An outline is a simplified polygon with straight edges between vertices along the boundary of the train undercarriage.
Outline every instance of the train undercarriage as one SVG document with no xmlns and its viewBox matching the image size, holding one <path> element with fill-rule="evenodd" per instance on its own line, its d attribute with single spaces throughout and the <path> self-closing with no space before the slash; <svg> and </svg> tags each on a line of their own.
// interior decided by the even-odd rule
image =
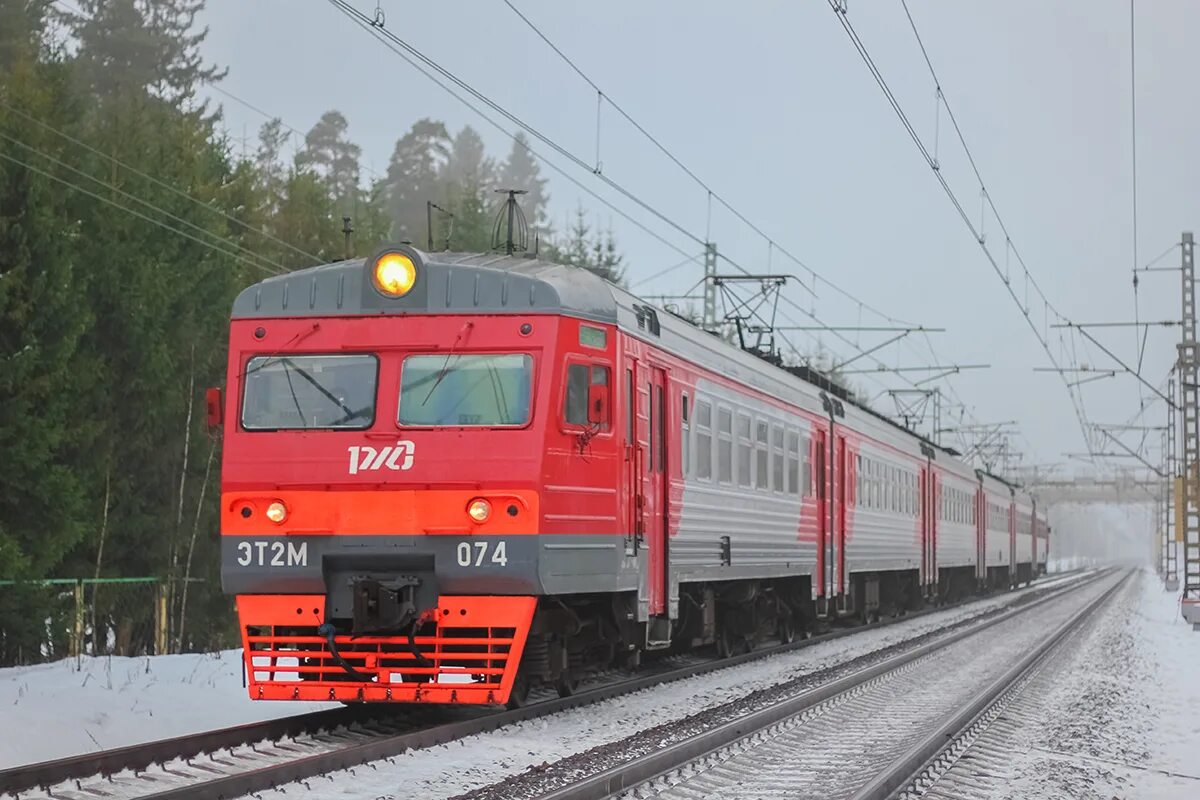
<svg viewBox="0 0 1200 800">
<path fill-rule="evenodd" d="M 989 580 L 978 581 L 973 566 L 940 569 L 937 585 L 922 587 L 916 570 L 853 573 L 848 577 L 848 591 L 829 604 L 814 600 L 810 576 L 732 582 L 687 584 L 680 586 L 678 618 L 672 621 L 669 646 L 647 648 L 647 623 L 637 621 L 635 593 L 541 598 L 534 618 L 509 706 L 521 705 L 531 686 L 553 686 L 562 697 L 574 693 L 582 680 L 601 670 L 637 667 L 642 659 L 711 647 L 722 658 L 748 652 L 764 641 L 790 642 L 841 627 L 868 624 L 931 606 L 957 602 L 974 595 L 1009 588 L 1008 568 L 989 570 Z M 1032 577 L 1032 564 L 1018 565 L 1017 579 L 1027 582 Z"/>
</svg>

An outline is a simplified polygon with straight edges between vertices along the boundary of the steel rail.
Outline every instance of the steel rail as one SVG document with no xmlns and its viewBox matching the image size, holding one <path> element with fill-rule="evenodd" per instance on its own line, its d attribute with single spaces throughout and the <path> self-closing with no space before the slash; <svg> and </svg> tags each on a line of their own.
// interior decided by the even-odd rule
<svg viewBox="0 0 1200 800">
<path fill-rule="evenodd" d="M 407 709 L 468 711 L 480 708 L 480 716 L 401 732 L 384 730 L 368 741 L 350 744 L 337 750 L 303 756 L 278 765 L 270 765 L 218 777 L 199 783 L 175 787 L 139 797 L 165 798 L 233 797 L 394 756 L 409 750 L 432 747 L 475 734 L 486 733 L 503 726 L 579 707 L 650 687 L 708 673 L 949 610 L 964 607 L 988 598 L 1004 597 L 1004 593 L 991 593 L 921 610 L 867 624 L 862 624 L 725 658 L 710 658 L 677 668 L 643 674 L 590 688 L 566 698 L 553 698 L 510 711 L 471 706 L 412 706 Z M 391 706 L 370 705 L 321 711 L 193 734 L 0 770 L 0 795 L 14 795 L 38 789 L 47 790 L 63 782 L 102 779 L 126 771 L 138 772 L 153 766 L 212 754 L 233 747 L 276 742 L 292 737 L 351 729 L 355 726 L 388 725 L 398 710 Z M 1095 580 L 1074 578 L 1071 572 L 1054 575 L 1068 580 L 1043 588 L 1033 581 L 1031 594 L 1054 593 Z M 1038 603 L 1015 599 L 1021 609 Z"/>
<path fill-rule="evenodd" d="M 127 770 L 138 770 L 177 759 L 185 759 L 227 748 L 260 742 L 281 740 L 286 737 L 335 729 L 365 719 L 364 709 L 355 708 L 329 709 L 125 746 L 0 770 L 0 794 L 14 794 L 75 779 L 103 777 Z"/>
<path fill-rule="evenodd" d="M 1071 583 L 1059 590 L 1052 589 L 1044 596 L 937 639 L 775 704 L 717 726 L 697 735 L 537 796 L 535 800 L 602 800 L 625 792 L 734 743 L 752 734 L 796 715 L 818 704 L 983 631 L 1108 576 L 1110 569 L 1088 579 Z M 1107 598 L 1116 586 L 1100 598 Z"/>
<path fill-rule="evenodd" d="M 1050 636 L 974 699 L 893 762 L 853 795 L 852 800 L 888 800 L 920 778 L 948 750 L 966 733 L 983 721 L 983 717 L 1013 689 L 1040 667 L 1069 635 L 1081 627 L 1128 582 L 1131 573 L 1063 624 Z"/>
</svg>

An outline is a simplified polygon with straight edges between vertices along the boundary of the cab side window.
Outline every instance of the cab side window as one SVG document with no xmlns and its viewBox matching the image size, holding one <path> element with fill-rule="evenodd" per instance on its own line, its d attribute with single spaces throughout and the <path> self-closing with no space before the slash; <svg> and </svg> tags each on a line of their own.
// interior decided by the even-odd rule
<svg viewBox="0 0 1200 800">
<path fill-rule="evenodd" d="M 604 366 L 573 363 L 568 366 L 564 406 L 564 419 L 570 425 L 588 426 L 594 424 L 589 421 L 588 405 L 590 386 L 607 386 L 609 382 L 609 368 Z M 600 424 L 602 428 L 607 427 L 608 412 L 606 407 L 604 411 L 605 421 Z"/>
</svg>

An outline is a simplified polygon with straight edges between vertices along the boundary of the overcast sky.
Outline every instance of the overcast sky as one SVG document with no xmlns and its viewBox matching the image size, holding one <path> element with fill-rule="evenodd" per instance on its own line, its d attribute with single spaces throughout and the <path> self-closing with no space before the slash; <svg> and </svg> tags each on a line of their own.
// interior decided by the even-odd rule
<svg viewBox="0 0 1200 800">
<path fill-rule="evenodd" d="M 894 318 L 947 329 L 930 337 L 938 363 L 992 365 L 951 378 L 949 390 L 968 405 L 967 421 L 1019 420 L 1025 463 L 1065 462 L 1064 453 L 1085 450 L 1081 428 L 1060 377 L 1032 370 L 1050 364 L 1023 317 L 897 119 L 825 1 L 729 3 L 711 0 L 585 3 L 513 0 L 595 82 L 713 189 L 817 273 Z M 1129 1 L 1121 0 L 965 2 L 910 0 L 909 4 L 943 88 L 1013 242 L 1054 305 L 1076 322 L 1131 320 L 1134 316 Z M 504 157 L 511 140 L 321 0 L 209 0 L 207 56 L 230 69 L 223 88 L 304 132 L 331 107 L 343 112 L 371 170 L 383 173 L 396 140 L 417 118 L 440 118 L 453 131 L 469 123 L 482 134 L 493 156 Z M 380 0 L 387 27 L 518 116 L 590 162 L 596 153 L 596 94 L 500 0 L 438 3 Z M 1200 117 L 1195 88 L 1200 5 L 1182 0 L 1143 1 L 1135 5 L 1139 259 L 1144 265 L 1198 225 Z M 718 205 L 708 220 L 706 193 L 607 108 L 601 118 L 600 157 L 604 172 L 701 240 L 708 234 L 723 252 L 754 273 L 767 271 L 768 244 Z M 978 226 L 981 194 L 943 113 L 935 117 L 935 89 L 899 0 L 849 0 L 849 17 L 928 149 L 933 150 L 936 123 L 943 172 Z M 679 248 L 663 245 L 549 168 L 552 216 L 559 226 L 578 203 L 616 233 L 638 293 L 674 295 L 699 282 L 702 267 L 691 264 L 653 282 L 637 283 L 701 250 L 693 241 L 556 156 L 569 174 Z M 1139 410 L 1138 382 L 1127 375 L 1080 387 L 1088 420 L 1123 423 Z M 888 325 L 819 282 L 815 300 L 797 283 L 786 296 L 830 325 Z M 1144 274 L 1139 313 L 1143 321 L 1179 317 L 1179 273 Z M 1158 386 L 1174 358 L 1178 328 L 1151 332 L 1143 375 Z M 879 351 L 886 364 L 905 367 L 935 364 L 923 337 Z M 254 137 L 263 117 L 216 94 L 233 138 Z M 1102 329 L 1094 334 L 1123 359 L 1136 362 L 1135 333 L 1128 329 Z M 909 385 L 893 373 L 854 376 L 869 396 Z M 1004 267 L 1004 239 L 990 213 L 983 222 L 988 244 Z M 1075 361 L 1097 367 L 1112 363 L 1076 337 Z M 808 272 L 774 252 L 770 267 L 809 279 Z M 820 345 L 848 359 L 855 349 L 825 333 Z M 1035 301 L 1030 315 L 1059 348 L 1058 336 Z M 782 324 L 812 324 L 798 308 L 784 305 Z M 791 339 L 805 353 L 817 349 L 815 334 L 793 333 Z M 863 349 L 881 341 L 887 334 L 848 334 Z M 1024 280 L 1014 258 L 1010 270 L 1018 297 L 1025 297 Z M 1150 425 L 1163 424 L 1162 404 L 1147 414 Z M 895 410 L 885 395 L 873 403 L 885 413 Z M 358 9 L 373 14 L 375 0 L 356 0 Z M 1178 265 L 1178 250 L 1161 264 Z"/>
</svg>

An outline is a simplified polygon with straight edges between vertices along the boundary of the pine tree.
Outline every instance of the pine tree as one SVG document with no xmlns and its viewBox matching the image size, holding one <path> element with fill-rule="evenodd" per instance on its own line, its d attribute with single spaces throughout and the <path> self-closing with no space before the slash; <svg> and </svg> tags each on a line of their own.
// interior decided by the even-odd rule
<svg viewBox="0 0 1200 800">
<path fill-rule="evenodd" d="M 449 157 L 451 146 L 450 138 L 443 123 L 424 118 L 418 121 L 397 143 L 387 171 L 387 207 L 392 223 L 392 239 L 399 241 L 409 241 L 419 244 L 425 241 L 427 202 L 442 197 L 440 173 Z"/>
<path fill-rule="evenodd" d="M 255 154 L 255 164 L 259 186 L 262 194 L 262 209 L 267 216 L 277 213 L 283 198 L 284 186 L 287 179 L 287 169 L 282 159 L 282 151 L 291 133 L 283 129 L 282 121 L 276 117 L 261 125 L 259 133 L 259 145 Z"/>
<path fill-rule="evenodd" d="M 359 199 L 359 160 L 362 148 L 346 139 L 347 122 L 344 116 L 335 109 L 325 113 L 306 135 L 304 149 L 296 156 L 296 166 L 302 169 L 311 168 L 326 181 L 334 199 L 337 211 L 340 215 L 353 215 Z"/>
<path fill-rule="evenodd" d="M 77 62 L 80 78 L 91 93 L 100 98 L 148 91 L 174 105 L 180 106 L 194 98 L 198 85 L 219 81 L 225 74 L 224 70 L 204 63 L 198 49 L 207 36 L 207 28 L 196 30 L 194 21 L 204 5 L 204 0 L 78 0 L 79 14 L 69 10 L 63 14 L 79 45 Z"/>
<path fill-rule="evenodd" d="M 435 220 L 435 248 L 442 246 L 446 238 L 450 239 L 450 247 L 455 250 L 470 252 L 481 252 L 490 249 L 492 242 L 492 218 L 488 208 L 495 171 L 494 162 L 486 156 L 483 141 L 470 126 L 466 126 L 453 138 L 449 158 L 443 170 L 445 208 L 454 215 L 450 221 L 439 215 Z"/>
<path fill-rule="evenodd" d="M 614 236 L 611 229 L 593 238 L 591 227 L 587 223 L 586 214 L 581 206 L 577 208 L 574 221 L 568 225 L 566 237 L 562 240 L 549 242 L 546 249 L 548 259 L 562 264 L 583 268 L 617 285 L 624 285 L 623 257 L 618 252 Z"/>
<path fill-rule="evenodd" d="M 37 171 L 56 172 L 42 153 L 59 158 L 64 144 L 20 113 L 64 127 L 80 113 L 67 68 L 60 62 L 37 63 L 43 23 L 38 4 L 8 5 L 1 11 L 0 48 L 5 67 L 0 72 L 0 96 L 21 114 L 0 107 L 0 132 L 26 144 L 23 148 L 0 139 L 0 208 L 0 488 L 0 579 L 44 577 L 87 533 L 90 516 L 87 479 L 95 426 L 79 413 L 78 400 L 96 374 L 81 351 L 81 342 L 92 317 L 85 302 L 88 264 L 79 248 L 77 217 L 60 185 Z"/>
</svg>

